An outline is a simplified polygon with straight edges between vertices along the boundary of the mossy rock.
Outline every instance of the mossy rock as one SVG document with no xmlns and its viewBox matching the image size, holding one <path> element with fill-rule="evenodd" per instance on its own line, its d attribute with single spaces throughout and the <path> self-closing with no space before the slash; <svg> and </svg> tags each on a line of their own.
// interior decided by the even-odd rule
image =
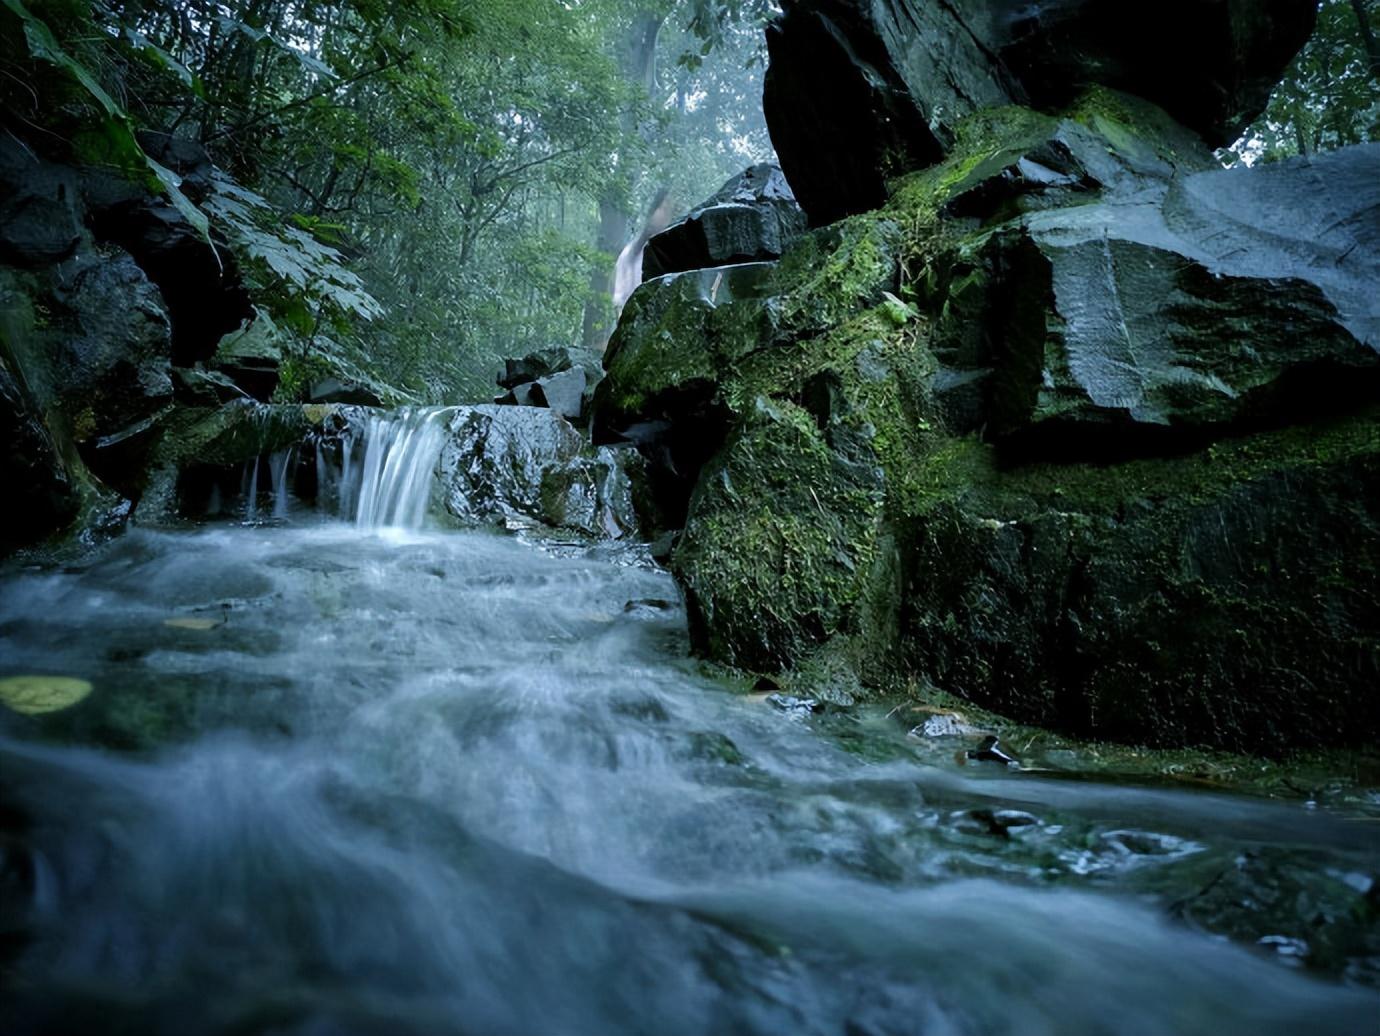
<svg viewBox="0 0 1380 1036">
<path fill-rule="evenodd" d="M 747 668 L 780 668 L 836 633 L 852 628 L 855 606 L 863 597 L 876 564 L 885 488 L 880 469 L 863 430 L 840 427 L 821 428 L 812 414 L 793 403 L 762 401 L 707 469 L 692 500 L 686 528 L 671 565 L 685 589 L 692 631 L 714 658 Z"/>
</svg>

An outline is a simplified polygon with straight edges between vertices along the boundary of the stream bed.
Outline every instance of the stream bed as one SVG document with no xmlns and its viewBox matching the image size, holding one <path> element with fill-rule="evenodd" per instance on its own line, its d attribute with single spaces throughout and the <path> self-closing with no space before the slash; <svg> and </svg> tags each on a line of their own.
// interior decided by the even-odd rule
<svg viewBox="0 0 1380 1036">
<path fill-rule="evenodd" d="M 45 672 L 89 680 L 95 691 L 68 709 L 29 717 L 0 708 L 0 1029 L 5 1033 L 272 1034 L 791 1034 L 971 1036 L 1364 1033 L 1380 1032 L 1379 827 L 1372 817 L 1242 796 L 1043 775 L 953 760 L 974 738 L 916 739 L 874 706 L 829 716 L 794 715 L 708 678 L 690 657 L 675 584 L 635 547 L 538 544 L 481 532 L 377 532 L 315 519 L 267 526 L 213 525 L 182 531 L 135 530 L 66 568 L 9 566 L 0 582 L 0 676 Z"/>
</svg>

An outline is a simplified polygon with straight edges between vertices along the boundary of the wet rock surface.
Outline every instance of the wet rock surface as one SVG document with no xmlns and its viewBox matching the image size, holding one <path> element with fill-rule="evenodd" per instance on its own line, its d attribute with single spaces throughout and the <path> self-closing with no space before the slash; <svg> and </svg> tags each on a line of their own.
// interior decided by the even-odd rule
<svg viewBox="0 0 1380 1036">
<path fill-rule="evenodd" d="M 584 436 L 556 412 L 547 408 L 490 406 L 458 407 L 447 424 L 447 439 L 437 464 L 445 510 L 455 519 L 468 523 L 488 523 L 516 519 L 575 531 L 596 537 L 619 538 L 638 530 L 630 472 L 635 474 L 641 464 L 631 451 L 589 447 Z"/>
<path fill-rule="evenodd" d="M 1371 574 L 1380 562 L 1375 294 L 1377 149 L 1368 145 L 1255 170 L 1214 171 L 1210 152 L 1157 107 L 1099 89 L 1058 117 L 1012 107 L 981 112 L 956 128 L 954 148 L 940 164 L 900 179 L 884 208 L 808 234 L 740 287 L 705 271 L 648 282 L 634 296 L 614 337 L 593 424 L 638 442 L 652 471 L 675 472 L 652 483 L 678 537 L 669 564 L 684 586 L 695 645 L 711 658 L 755 671 L 796 673 L 825 651 L 843 658 L 867 687 L 900 689 L 915 676 L 1026 721 L 1131 741 L 1279 752 L 1292 745 L 1357 744 L 1380 733 L 1373 692 L 1380 669 L 1380 604 Z"/>
<path fill-rule="evenodd" d="M 777 259 L 788 244 L 805 229 L 806 219 L 778 166 L 762 164 L 751 167 L 727 182 L 718 192 L 692 210 L 689 214 L 649 240 L 643 256 L 643 280 L 683 271 Z"/>
<path fill-rule="evenodd" d="M 764 106 L 781 166 L 813 224 L 820 225 L 882 204 L 888 178 L 940 161 L 953 150 L 961 122 L 980 110 L 1014 104 L 1057 112 L 1089 86 L 1109 87 L 1150 100 L 1214 146 L 1227 145 L 1264 106 L 1281 74 L 1311 32 L 1317 8 L 1310 0 L 1275 0 L 1247 6 L 1228 0 L 1133 4 L 1078 0 L 1042 4 L 988 3 L 961 5 L 914 0 L 806 0 L 792 5 L 767 31 L 771 61 L 765 84 Z M 1166 71 L 1163 57 L 1175 54 L 1173 73 Z"/>
</svg>

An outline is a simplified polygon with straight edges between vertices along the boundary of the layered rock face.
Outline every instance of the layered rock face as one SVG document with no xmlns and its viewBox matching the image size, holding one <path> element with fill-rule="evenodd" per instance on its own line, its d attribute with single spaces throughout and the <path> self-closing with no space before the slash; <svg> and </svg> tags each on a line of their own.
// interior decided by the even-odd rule
<svg viewBox="0 0 1380 1036">
<path fill-rule="evenodd" d="M 964 5 L 901 3 L 791 4 L 772 41 L 775 74 L 809 64 L 813 24 L 842 47 L 857 97 L 816 68 L 796 96 L 797 109 L 836 114 L 903 139 L 912 171 L 884 187 L 879 207 L 806 234 L 778 262 L 683 273 L 646 284 L 630 301 L 607 355 L 594 426 L 642 442 L 668 524 L 682 528 L 672 559 L 701 652 L 751 671 L 854 673 L 872 688 L 939 687 L 1028 722 L 1136 742 L 1213 745 L 1255 751 L 1361 742 L 1380 733 L 1380 481 L 1380 145 L 1253 169 L 1221 170 L 1210 152 L 1256 107 L 1311 21 L 1310 4 L 1196 4 L 1204 39 L 1191 41 L 1185 67 L 1142 76 L 1138 53 L 1096 30 L 1106 4 Z M 867 204 L 858 192 L 840 210 L 812 199 L 809 180 L 855 158 L 823 145 L 800 183 L 784 150 L 782 164 L 815 223 Z M 974 40 L 998 73 L 970 81 Z M 777 145 L 795 129 L 778 106 L 768 111 Z M 929 63 L 926 76 L 900 76 L 898 54 Z M 858 24 L 877 30 L 871 50 L 858 41 Z M 1216 62 L 1193 56 L 1213 43 Z"/>
<path fill-rule="evenodd" d="M 0 539 L 0 553 L 26 546 L 62 530 L 101 527 L 130 513 L 130 504 L 148 488 L 174 404 L 211 405 L 245 397 L 244 387 L 222 373 L 204 369 L 226 335 L 255 317 L 246 288 L 227 250 L 213 248 L 171 204 L 105 170 L 71 166 L 7 134 L 0 141 L 0 420 L 12 430 L 3 472 L 25 517 Z M 199 200 L 209 188 L 210 160 L 196 144 L 145 134 L 143 146 L 181 176 L 186 194 Z M 270 379 L 260 394 L 266 398 L 277 381 L 276 363 L 258 373 Z"/>
<path fill-rule="evenodd" d="M 760 163 L 729 180 L 722 188 L 683 218 L 649 240 L 643 258 L 643 279 L 689 270 L 780 258 L 786 246 L 805 229 L 806 219 L 779 167 Z"/>
<path fill-rule="evenodd" d="M 1311 0 L 1171 0 L 1153 4 L 1100 0 L 996 0 L 963 4 L 929 0 L 797 0 L 767 32 L 771 61 L 763 97 L 770 129 L 784 172 L 813 223 L 820 225 L 882 204 L 887 179 L 941 159 L 953 149 L 961 122 L 981 109 L 1016 103 L 1043 111 L 1059 111 L 1090 85 L 1103 85 L 1151 100 L 1214 146 L 1229 144 L 1264 107 L 1281 72 L 1312 31 L 1317 5 Z"/>
</svg>

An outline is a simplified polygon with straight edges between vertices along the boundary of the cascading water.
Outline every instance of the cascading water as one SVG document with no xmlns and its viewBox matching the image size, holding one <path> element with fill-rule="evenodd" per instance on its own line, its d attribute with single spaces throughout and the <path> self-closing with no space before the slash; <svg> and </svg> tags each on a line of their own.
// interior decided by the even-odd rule
<svg viewBox="0 0 1380 1036">
<path fill-rule="evenodd" d="M 435 477 L 435 467 L 445 442 L 445 421 L 454 408 L 408 408 L 396 412 L 372 415 L 368 419 L 364 435 L 364 460 L 358 488 L 355 521 L 360 528 L 371 529 L 390 527 L 418 529 L 425 518 Z M 342 486 L 350 487 L 348 468 L 350 460 L 348 447 L 343 458 Z M 342 503 L 354 495 L 347 491 L 342 494 Z"/>
<path fill-rule="evenodd" d="M 138 527 L 73 565 L 0 567 L 0 680 L 51 673 L 86 686 L 85 697 L 47 713 L 40 695 L 0 709 L 0 1021 L 5 1036 L 133 1032 L 155 1036 L 472 1036 L 476 1034 L 910 1036 L 1344 1036 L 1371 1031 L 1380 1006 L 1379 845 L 1380 794 L 1323 792 L 1313 807 L 1095 778 L 1057 745 L 1028 772 L 967 760 L 962 736 L 913 737 L 879 705 L 813 714 L 711 680 L 687 659 L 686 619 L 673 580 L 635 544 L 538 547 L 474 530 L 371 535 L 379 527 L 423 525 L 453 409 L 349 412 L 312 444 L 318 515 L 287 505 L 294 464 L 290 450 L 255 460 L 242 473 L 246 523 L 164 531 Z M 260 482 L 272 484 L 275 524 L 258 524 Z"/>
</svg>

